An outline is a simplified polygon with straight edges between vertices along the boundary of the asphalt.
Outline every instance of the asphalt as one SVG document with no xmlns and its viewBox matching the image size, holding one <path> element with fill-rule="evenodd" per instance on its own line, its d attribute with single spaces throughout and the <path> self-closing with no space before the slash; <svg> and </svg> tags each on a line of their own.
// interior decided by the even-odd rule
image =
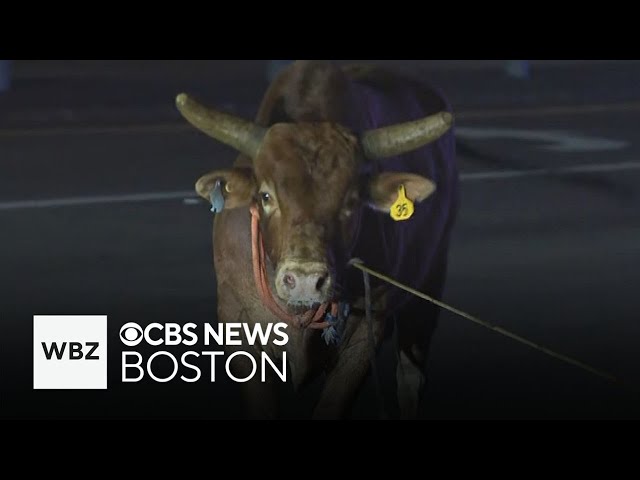
<svg viewBox="0 0 640 480">
<path fill-rule="evenodd" d="M 118 416 L 225 418 L 239 416 L 237 390 L 226 382 L 121 385 L 117 366 L 109 369 L 109 390 L 64 392 L 32 390 L 32 316 L 36 314 L 109 314 L 111 352 L 117 354 L 117 328 L 126 321 L 149 322 L 214 321 L 216 303 L 211 257 L 211 217 L 205 204 L 192 201 L 193 181 L 206 171 L 229 163 L 233 153 L 183 124 L 172 104 L 176 92 L 190 91 L 240 114 L 252 115 L 266 83 L 263 62 L 192 62 L 177 69 L 176 64 L 28 63 L 16 65 L 15 89 L 0 97 L 0 327 L 3 416 L 37 417 Z M 446 90 L 459 116 L 462 205 L 453 240 L 445 301 L 540 344 L 610 372 L 632 385 L 640 386 L 640 298 L 637 293 L 640 259 L 640 148 L 636 141 L 640 116 L 639 62 L 534 62 L 531 80 L 506 78 L 498 62 L 445 63 L 397 62 L 396 66 L 424 76 Z M 443 313 L 432 347 L 428 393 L 421 410 L 425 418 L 640 418 L 639 395 L 449 313 Z M 375 412 L 362 399 L 353 416 L 370 418 Z M 134 195 L 159 192 L 161 196 L 144 200 Z M 557 149 L 571 137 L 573 148 Z"/>
</svg>

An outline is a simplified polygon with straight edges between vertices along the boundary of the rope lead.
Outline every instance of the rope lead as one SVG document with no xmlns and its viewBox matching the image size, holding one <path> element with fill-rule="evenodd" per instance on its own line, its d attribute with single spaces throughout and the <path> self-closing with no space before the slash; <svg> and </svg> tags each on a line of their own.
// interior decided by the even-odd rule
<svg viewBox="0 0 640 480">
<path fill-rule="evenodd" d="M 633 390 L 637 392 L 638 389 L 629 385 L 625 384 L 613 375 L 603 370 L 591 366 L 576 359 L 549 349 L 524 338 L 501 327 L 482 320 L 476 317 L 405 285 L 385 275 L 379 273 L 369 268 L 359 259 L 353 259 L 349 261 L 350 265 L 362 271 L 365 279 L 365 299 L 368 321 L 373 322 L 370 318 L 370 298 L 368 298 L 369 286 L 368 274 L 372 275 L 411 294 L 435 304 L 440 307 L 475 323 L 501 334 L 566 363 L 573 365 L 609 381 Z M 371 339 L 373 334 L 372 326 L 370 326 L 370 333 Z"/>
</svg>

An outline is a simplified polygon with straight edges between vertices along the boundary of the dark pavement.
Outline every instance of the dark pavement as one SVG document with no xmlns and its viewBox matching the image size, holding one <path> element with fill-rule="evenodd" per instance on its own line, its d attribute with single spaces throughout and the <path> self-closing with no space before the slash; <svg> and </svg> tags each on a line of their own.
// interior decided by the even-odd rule
<svg viewBox="0 0 640 480">
<path fill-rule="evenodd" d="M 151 416 L 225 418 L 238 415 L 236 391 L 223 382 L 121 385 L 117 368 L 109 370 L 109 391 L 48 392 L 31 390 L 31 326 L 33 314 L 106 314 L 116 327 L 109 329 L 110 352 L 117 354 L 117 328 L 125 322 L 215 322 L 215 295 L 211 256 L 211 216 L 206 205 L 189 201 L 195 180 L 206 171 L 229 164 L 234 153 L 184 124 L 172 105 L 178 91 L 190 91 L 215 104 L 251 116 L 266 85 L 263 63 L 242 61 L 223 65 L 201 62 L 158 64 L 23 64 L 16 67 L 15 89 L 0 98 L 0 317 L 2 416 Z M 402 62 L 396 65 L 432 80 L 449 94 L 459 119 L 462 204 L 453 242 L 445 301 L 550 348 L 575 357 L 640 386 L 640 296 L 635 292 L 640 284 L 640 147 L 636 141 L 640 119 L 640 62 L 534 63 L 532 80 L 507 79 L 496 62 L 438 62 Z M 443 313 L 432 347 L 430 384 L 423 411 L 427 418 L 640 418 L 639 396 L 449 313 Z M 132 194 L 159 193 L 155 199 L 135 200 Z M 371 416 L 364 406 L 355 417 Z"/>
</svg>

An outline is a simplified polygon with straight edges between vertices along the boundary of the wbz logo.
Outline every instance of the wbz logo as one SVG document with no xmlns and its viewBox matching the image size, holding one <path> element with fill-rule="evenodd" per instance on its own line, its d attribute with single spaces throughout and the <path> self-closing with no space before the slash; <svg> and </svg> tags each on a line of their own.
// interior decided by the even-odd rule
<svg viewBox="0 0 640 480">
<path fill-rule="evenodd" d="M 33 350 L 34 354 L 34 389 L 107 389 L 107 316 L 63 316 L 35 315 L 34 320 Z"/>
<path fill-rule="evenodd" d="M 86 342 L 85 345 L 91 348 L 85 357 L 83 354 L 83 347 L 82 343 L 76 342 L 62 342 L 61 345 L 53 341 L 48 349 L 46 342 L 41 342 L 47 360 L 51 360 L 55 356 L 60 361 L 63 357 L 67 344 L 69 345 L 68 354 L 69 360 L 79 360 L 83 359 L 90 360 L 99 360 L 99 356 L 92 353 L 99 347 L 99 342 Z"/>
</svg>

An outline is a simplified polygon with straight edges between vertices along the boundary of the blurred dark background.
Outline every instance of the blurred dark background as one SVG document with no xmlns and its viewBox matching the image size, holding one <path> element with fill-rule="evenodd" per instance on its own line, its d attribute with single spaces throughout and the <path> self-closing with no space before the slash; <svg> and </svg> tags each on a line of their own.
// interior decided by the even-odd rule
<svg viewBox="0 0 640 480">
<path fill-rule="evenodd" d="M 224 383 L 120 385 L 118 329 L 124 322 L 215 322 L 215 293 L 211 254 L 211 213 L 193 194 L 193 182 L 206 171 L 230 165 L 235 153 L 186 125 L 174 107 L 175 94 L 186 91 L 219 108 L 251 118 L 277 65 L 268 61 L 47 61 L 12 61 L 10 82 L 0 83 L 0 333 L 1 416 L 9 417 L 125 416 L 231 418 L 239 415 L 236 389 Z M 443 89 L 457 113 L 458 160 L 462 177 L 462 205 L 453 240 L 445 301 L 542 344 L 612 372 L 632 383 L 640 384 L 640 209 L 640 147 L 636 140 L 640 123 L 640 61 L 509 61 L 504 60 L 366 61 L 405 71 Z M 639 398 L 603 380 L 444 312 L 432 346 L 430 383 L 422 414 L 428 418 L 640 418 Z M 109 314 L 110 356 L 109 391 L 32 391 L 32 315 L 37 314 Z M 353 411 L 356 418 L 372 418 L 376 412 L 364 406 Z"/>
</svg>

